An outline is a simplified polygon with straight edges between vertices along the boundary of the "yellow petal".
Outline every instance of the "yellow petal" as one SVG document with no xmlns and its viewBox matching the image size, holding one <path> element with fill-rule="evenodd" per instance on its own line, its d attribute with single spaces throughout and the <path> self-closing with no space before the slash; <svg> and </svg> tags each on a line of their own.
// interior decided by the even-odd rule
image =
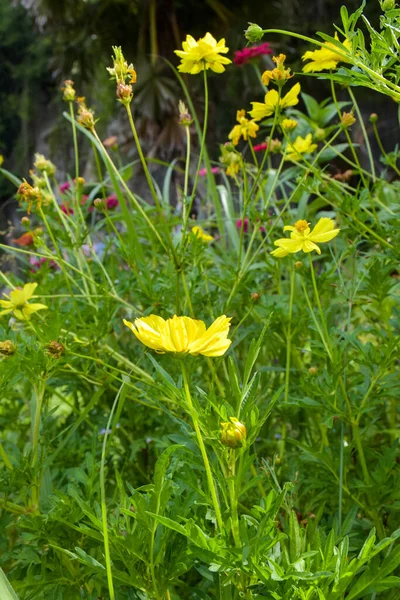
<svg viewBox="0 0 400 600">
<path fill-rule="evenodd" d="M 297 105 L 299 101 L 298 96 L 301 90 L 301 87 L 299 83 L 296 83 L 286 95 L 281 99 L 280 104 L 282 108 L 286 108 L 288 107 Z"/>
<path fill-rule="evenodd" d="M 320 243 L 329 241 L 338 235 L 340 229 L 334 229 L 334 221 L 329 218 L 321 218 L 310 234 L 309 237 L 310 240 Z"/>
</svg>

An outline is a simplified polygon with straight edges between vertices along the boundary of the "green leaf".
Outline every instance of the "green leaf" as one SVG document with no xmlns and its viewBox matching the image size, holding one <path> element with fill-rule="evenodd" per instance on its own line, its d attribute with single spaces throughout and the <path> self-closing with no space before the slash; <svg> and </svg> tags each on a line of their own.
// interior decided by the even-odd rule
<svg viewBox="0 0 400 600">
<path fill-rule="evenodd" d="M 18 600 L 18 597 L 14 591 L 5 574 L 1 568 L 0 569 L 0 596 L 1 600 Z"/>
</svg>

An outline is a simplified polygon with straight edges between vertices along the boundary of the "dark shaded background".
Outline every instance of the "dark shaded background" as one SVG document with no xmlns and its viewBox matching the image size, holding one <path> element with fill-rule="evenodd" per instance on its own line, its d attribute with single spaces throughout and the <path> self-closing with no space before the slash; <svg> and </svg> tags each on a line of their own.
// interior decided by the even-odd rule
<svg viewBox="0 0 400 600">
<path fill-rule="evenodd" d="M 134 109 L 140 134 L 148 154 L 168 160 L 182 154 L 183 142 L 176 117 L 178 101 L 183 95 L 169 67 L 157 55 L 164 57 L 177 65 L 178 61 L 172 50 L 179 48 L 187 33 L 199 38 L 209 31 L 217 38 L 225 37 L 230 50 L 229 56 L 245 45 L 243 33 L 248 21 L 257 22 L 263 27 L 288 29 L 313 36 L 317 30 L 333 33 L 333 22 L 339 24 L 340 1 L 330 0 L 203 0 L 0 0 L 0 152 L 6 158 L 5 167 L 21 176 L 27 176 L 34 151 L 43 151 L 55 161 L 61 172 L 71 171 L 73 158 L 69 127 L 61 112 L 67 108 L 61 99 L 60 85 L 65 78 L 72 78 L 80 95 L 85 95 L 101 117 L 98 128 L 103 136 L 117 131 L 122 148 L 131 142 L 123 123 L 114 120 L 122 112 L 115 100 L 115 90 L 104 67 L 111 65 L 111 45 L 121 45 L 127 58 L 133 62 L 138 72 L 138 83 L 135 87 Z M 255 71 L 251 65 L 238 66 L 230 65 L 229 75 L 210 77 L 211 108 L 210 113 L 209 141 L 211 154 L 218 157 L 218 144 L 223 141 L 233 124 L 237 108 L 249 108 L 249 101 L 262 98 Z M 284 51 L 293 70 L 301 70 L 300 57 L 307 47 L 300 40 L 278 35 L 262 40 L 271 42 L 277 52 Z M 302 89 L 321 99 L 329 94 L 329 85 L 309 78 L 302 78 Z M 373 110 L 378 112 L 385 98 L 362 89 L 362 107 L 367 113 Z M 188 76 L 187 80 L 200 113 L 202 109 L 202 78 Z M 366 15 L 377 26 L 380 9 L 378 0 L 367 2 Z M 0 179 L 0 197 L 7 198 L 14 192 L 9 183 Z M 346 0 L 349 12 L 360 6 L 360 0 Z M 264 57 L 260 62 L 261 71 L 268 66 Z"/>
</svg>

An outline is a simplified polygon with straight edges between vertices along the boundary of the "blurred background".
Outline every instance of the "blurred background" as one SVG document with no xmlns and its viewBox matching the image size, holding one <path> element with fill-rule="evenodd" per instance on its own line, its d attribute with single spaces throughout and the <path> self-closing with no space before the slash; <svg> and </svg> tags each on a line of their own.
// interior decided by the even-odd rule
<svg viewBox="0 0 400 600">
<path fill-rule="evenodd" d="M 179 62 L 173 51 L 180 47 L 188 32 L 197 38 L 209 31 L 218 39 L 225 36 L 232 60 L 235 52 L 247 45 L 243 33 L 249 21 L 258 23 L 264 28 L 283 28 L 315 37 L 315 31 L 333 32 L 332 23 L 340 24 L 340 1 L 330 0 L 207 0 L 0 0 L 0 153 L 5 157 L 4 167 L 22 177 L 28 177 L 34 152 L 41 152 L 56 163 L 61 178 L 73 170 L 73 151 L 69 125 L 61 113 L 68 108 L 62 100 L 60 88 L 64 79 L 73 79 L 78 95 L 84 95 L 99 117 L 98 130 L 103 138 L 116 135 L 120 152 L 131 160 L 134 153 L 130 134 L 123 119 L 123 108 L 116 102 L 114 82 L 110 82 L 106 67 L 111 65 L 111 45 L 121 45 L 128 61 L 132 61 L 138 74 L 133 106 L 139 133 L 147 155 L 167 161 L 183 156 L 184 144 L 182 128 L 178 125 L 178 101 L 184 95 L 166 59 L 176 66 Z M 270 67 L 272 57 L 263 54 L 253 64 L 229 65 L 226 75 L 209 77 L 211 99 L 209 133 L 209 152 L 214 159 L 219 157 L 219 143 L 224 142 L 235 121 L 237 108 L 250 108 L 249 100 L 261 100 L 262 94 L 257 73 Z M 301 71 L 301 56 L 308 47 L 302 41 L 286 36 L 275 35 L 261 40 L 271 44 L 274 53 L 284 52 L 293 71 Z M 321 100 L 330 94 L 328 83 L 299 76 L 303 90 Z M 389 101 L 363 89 L 359 99 L 366 114 L 382 110 L 381 103 Z M 200 117 L 203 109 L 202 77 L 185 76 Z M 375 27 L 379 25 L 380 6 L 378 0 L 368 0 L 366 14 Z M 16 189 L 9 182 L 0 178 L 0 200 L 10 202 Z M 390 117 L 396 115 L 396 106 L 383 110 L 387 122 L 387 133 L 390 137 Z M 88 159 L 90 150 L 81 139 L 83 165 Z M 360 5 L 360 0 L 346 0 L 349 13 Z M 385 143 L 385 119 L 380 123 L 382 138 Z"/>
</svg>

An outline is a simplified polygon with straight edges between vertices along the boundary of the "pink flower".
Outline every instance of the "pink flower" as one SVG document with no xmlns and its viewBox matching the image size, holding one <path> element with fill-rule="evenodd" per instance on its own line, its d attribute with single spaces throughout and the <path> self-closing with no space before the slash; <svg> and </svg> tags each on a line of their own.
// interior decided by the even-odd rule
<svg viewBox="0 0 400 600">
<path fill-rule="evenodd" d="M 207 175 L 207 169 L 205 168 L 203 168 L 198 171 L 199 176 L 203 176 Z M 219 172 L 219 168 L 217 167 L 213 167 L 212 166 L 211 171 L 214 174 L 218 174 Z"/>
<path fill-rule="evenodd" d="M 60 192 L 63 194 L 66 191 L 70 189 L 70 183 L 71 182 L 67 181 L 59 185 Z"/>
<path fill-rule="evenodd" d="M 61 211 L 65 213 L 67 215 L 71 215 L 74 213 L 73 209 L 66 204 L 62 203 L 60 206 Z"/>
<path fill-rule="evenodd" d="M 236 221 L 236 225 L 237 229 L 241 230 L 242 228 L 242 222 L 243 224 L 243 231 L 244 233 L 248 233 L 249 229 L 249 221 L 248 217 L 245 217 L 244 221 L 240 219 Z M 258 225 L 258 223 L 255 224 L 257 225 L 251 224 L 253 230 L 255 226 L 257 226 L 261 232 L 266 233 L 266 229 L 262 226 Z"/>
<path fill-rule="evenodd" d="M 30 256 L 29 261 L 32 266 L 33 267 L 29 270 L 33 273 L 34 273 L 40 269 L 44 264 L 48 263 L 49 267 L 52 269 L 57 269 L 59 268 L 56 262 L 53 260 L 41 257 L 42 258 L 38 258 L 34 256 Z"/>
<path fill-rule="evenodd" d="M 236 221 L 236 225 L 237 229 L 241 230 L 243 224 L 243 229 L 244 233 L 247 233 L 248 231 L 249 219 L 246 217 L 244 220 L 240 219 Z"/>
<path fill-rule="evenodd" d="M 117 207 L 119 204 L 117 197 L 114 193 L 106 198 L 106 205 L 108 210 L 111 210 Z"/>
<path fill-rule="evenodd" d="M 272 55 L 273 51 L 269 43 L 266 42 L 256 46 L 248 47 L 242 49 L 235 52 L 234 61 L 235 64 L 240 65 L 248 63 L 252 59 L 262 55 Z"/>
<path fill-rule="evenodd" d="M 256 152 L 260 152 L 266 150 L 268 146 L 269 145 L 265 142 L 253 146 L 253 150 Z"/>
</svg>

